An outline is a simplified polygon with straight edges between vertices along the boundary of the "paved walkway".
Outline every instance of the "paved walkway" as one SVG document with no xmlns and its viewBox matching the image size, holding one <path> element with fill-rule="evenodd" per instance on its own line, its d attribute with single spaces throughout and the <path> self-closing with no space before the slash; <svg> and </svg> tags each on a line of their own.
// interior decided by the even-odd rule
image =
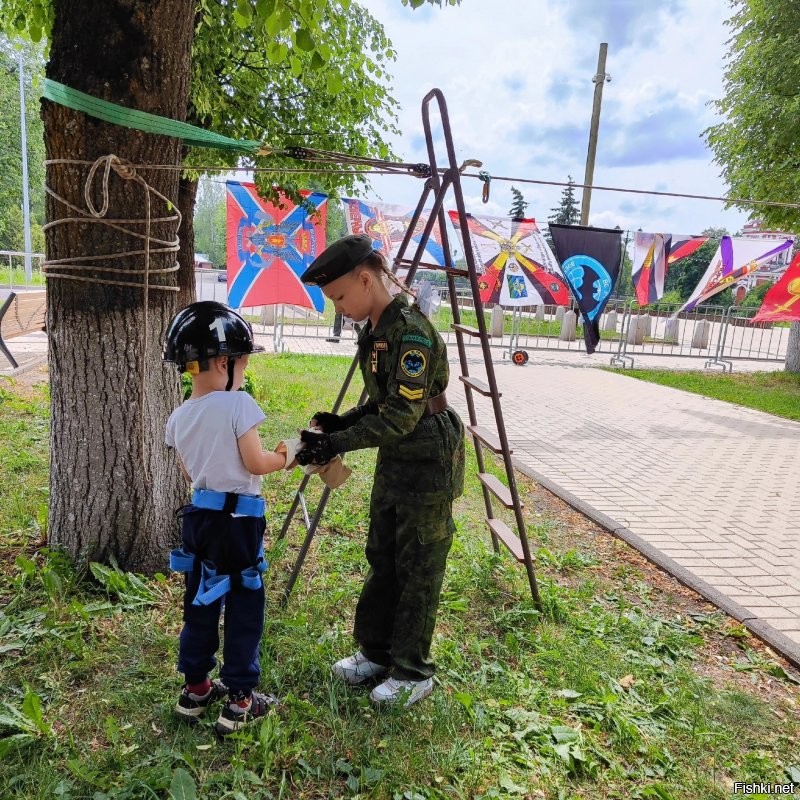
<svg viewBox="0 0 800 800">
<path fill-rule="evenodd" d="M 502 361 L 499 350 L 495 366 L 504 416 L 517 467 L 622 538 L 744 624 L 798 666 L 800 656 L 800 423 L 589 367 L 607 365 L 608 356 L 530 351 L 531 361 L 521 368 Z M 355 346 L 349 337 L 332 344 L 321 338 L 286 338 L 286 349 L 295 352 L 353 355 Z M 37 334 L 13 340 L 14 352 L 23 367 L 42 361 L 46 350 L 45 336 Z M 700 361 L 657 358 L 637 360 L 637 366 L 699 368 Z M 490 401 L 475 394 L 478 420 L 485 425 L 493 420 Z M 457 381 L 452 380 L 450 401 L 466 418 L 466 403 Z M 485 376 L 479 350 L 469 348 L 470 373 L 477 377 Z M 734 369 L 775 369 L 775 364 L 737 362 Z M 454 347 L 451 352 L 453 377 L 459 373 Z M 3 361 L 0 374 L 11 373 Z M 271 338 L 263 343 L 272 350 Z"/>
</svg>

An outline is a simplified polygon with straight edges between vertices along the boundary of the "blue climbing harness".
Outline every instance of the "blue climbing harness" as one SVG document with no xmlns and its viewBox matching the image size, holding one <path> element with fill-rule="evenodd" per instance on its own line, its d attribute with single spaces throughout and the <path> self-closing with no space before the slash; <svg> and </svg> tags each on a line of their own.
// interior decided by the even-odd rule
<svg viewBox="0 0 800 800">
<path fill-rule="evenodd" d="M 197 592 L 192 605 L 209 605 L 225 595 L 235 586 L 250 590 L 257 590 L 263 586 L 262 574 L 267 570 L 268 562 L 264 559 L 263 542 L 259 548 L 255 565 L 246 568 L 236 575 L 218 574 L 215 563 L 209 560 L 203 560 L 200 565 L 201 573 Z M 192 505 L 198 508 L 239 514 L 245 516 L 264 517 L 266 506 L 264 497 L 195 489 L 192 496 Z M 196 554 L 177 548 L 170 552 L 170 567 L 173 571 L 189 573 L 195 569 Z"/>
</svg>

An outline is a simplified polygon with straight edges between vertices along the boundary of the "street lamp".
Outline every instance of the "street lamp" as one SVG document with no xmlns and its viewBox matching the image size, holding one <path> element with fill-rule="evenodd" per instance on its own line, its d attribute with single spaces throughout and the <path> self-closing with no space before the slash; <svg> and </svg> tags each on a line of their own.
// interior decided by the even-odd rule
<svg viewBox="0 0 800 800">
<path fill-rule="evenodd" d="M 31 239 L 28 166 L 27 149 L 27 136 L 24 87 L 24 69 L 23 52 L 21 48 L 18 53 L 19 73 L 20 119 L 22 160 L 23 202 L 24 257 L 24 268 L 26 284 L 30 284 L 32 277 L 31 254 L 32 248 Z"/>
</svg>

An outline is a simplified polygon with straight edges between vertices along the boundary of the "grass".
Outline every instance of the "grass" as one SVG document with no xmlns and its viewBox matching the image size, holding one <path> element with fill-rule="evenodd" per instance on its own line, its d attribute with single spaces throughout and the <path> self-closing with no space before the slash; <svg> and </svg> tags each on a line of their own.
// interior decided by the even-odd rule
<svg viewBox="0 0 800 800">
<path fill-rule="evenodd" d="M 46 386 L 30 391 L 5 380 L 0 398 L 0 780 L 2 798 L 122 800 L 137 798 L 371 798 L 391 800 L 439 800 L 445 798 L 626 798 L 723 800 L 731 795 L 733 781 L 784 781 L 800 778 L 800 692 L 783 664 L 731 622 L 649 567 L 628 549 L 519 478 L 546 613 L 537 613 L 530 600 L 524 570 L 504 553 L 494 556 L 485 527 L 483 502 L 471 453 L 467 490 L 456 506 L 457 535 L 448 567 L 434 647 L 438 667 L 436 692 L 409 711 L 375 711 L 365 695 L 332 681 L 330 662 L 351 651 L 351 620 L 365 567 L 362 553 L 373 451 L 347 456 L 355 474 L 331 499 L 288 608 L 277 603 L 303 534 L 296 526 L 284 543 L 275 540 L 299 479 L 297 474 L 270 476 L 264 484 L 270 502 L 268 608 L 262 651 L 262 687 L 281 696 L 284 704 L 258 726 L 219 742 L 207 722 L 187 728 L 171 714 L 181 680 L 174 670 L 180 619 L 180 581 L 174 574 L 143 578 L 96 564 L 88 575 L 76 575 L 64 556 L 45 547 L 48 413 Z M 350 360 L 281 354 L 254 359 L 256 396 L 268 415 L 262 438 L 270 446 L 333 401 Z M 320 486 L 314 482 L 309 497 L 312 507 Z"/>
<path fill-rule="evenodd" d="M 675 388 L 762 411 L 792 420 L 800 420 L 800 374 L 779 371 L 767 372 L 723 374 L 704 371 L 678 371 L 630 369 L 626 370 L 613 370 L 637 379 Z"/>
<path fill-rule="evenodd" d="M 9 269 L 7 265 L 0 264 L 0 287 L 8 285 L 16 289 L 27 286 L 45 286 L 45 278 L 38 267 L 33 270 L 30 282 L 26 282 L 25 273 L 24 268 L 15 268 Z"/>
</svg>

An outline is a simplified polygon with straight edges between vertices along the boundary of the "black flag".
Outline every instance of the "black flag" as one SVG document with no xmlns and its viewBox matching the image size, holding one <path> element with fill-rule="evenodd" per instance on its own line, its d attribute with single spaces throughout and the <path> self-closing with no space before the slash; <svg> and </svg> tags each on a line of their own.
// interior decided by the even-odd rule
<svg viewBox="0 0 800 800">
<path fill-rule="evenodd" d="M 563 274 L 573 294 L 584 319 L 584 336 L 587 353 L 592 354 L 600 341 L 599 326 L 599 317 L 617 281 L 621 259 L 621 230 L 550 224 L 550 231 L 556 255 Z"/>
</svg>

